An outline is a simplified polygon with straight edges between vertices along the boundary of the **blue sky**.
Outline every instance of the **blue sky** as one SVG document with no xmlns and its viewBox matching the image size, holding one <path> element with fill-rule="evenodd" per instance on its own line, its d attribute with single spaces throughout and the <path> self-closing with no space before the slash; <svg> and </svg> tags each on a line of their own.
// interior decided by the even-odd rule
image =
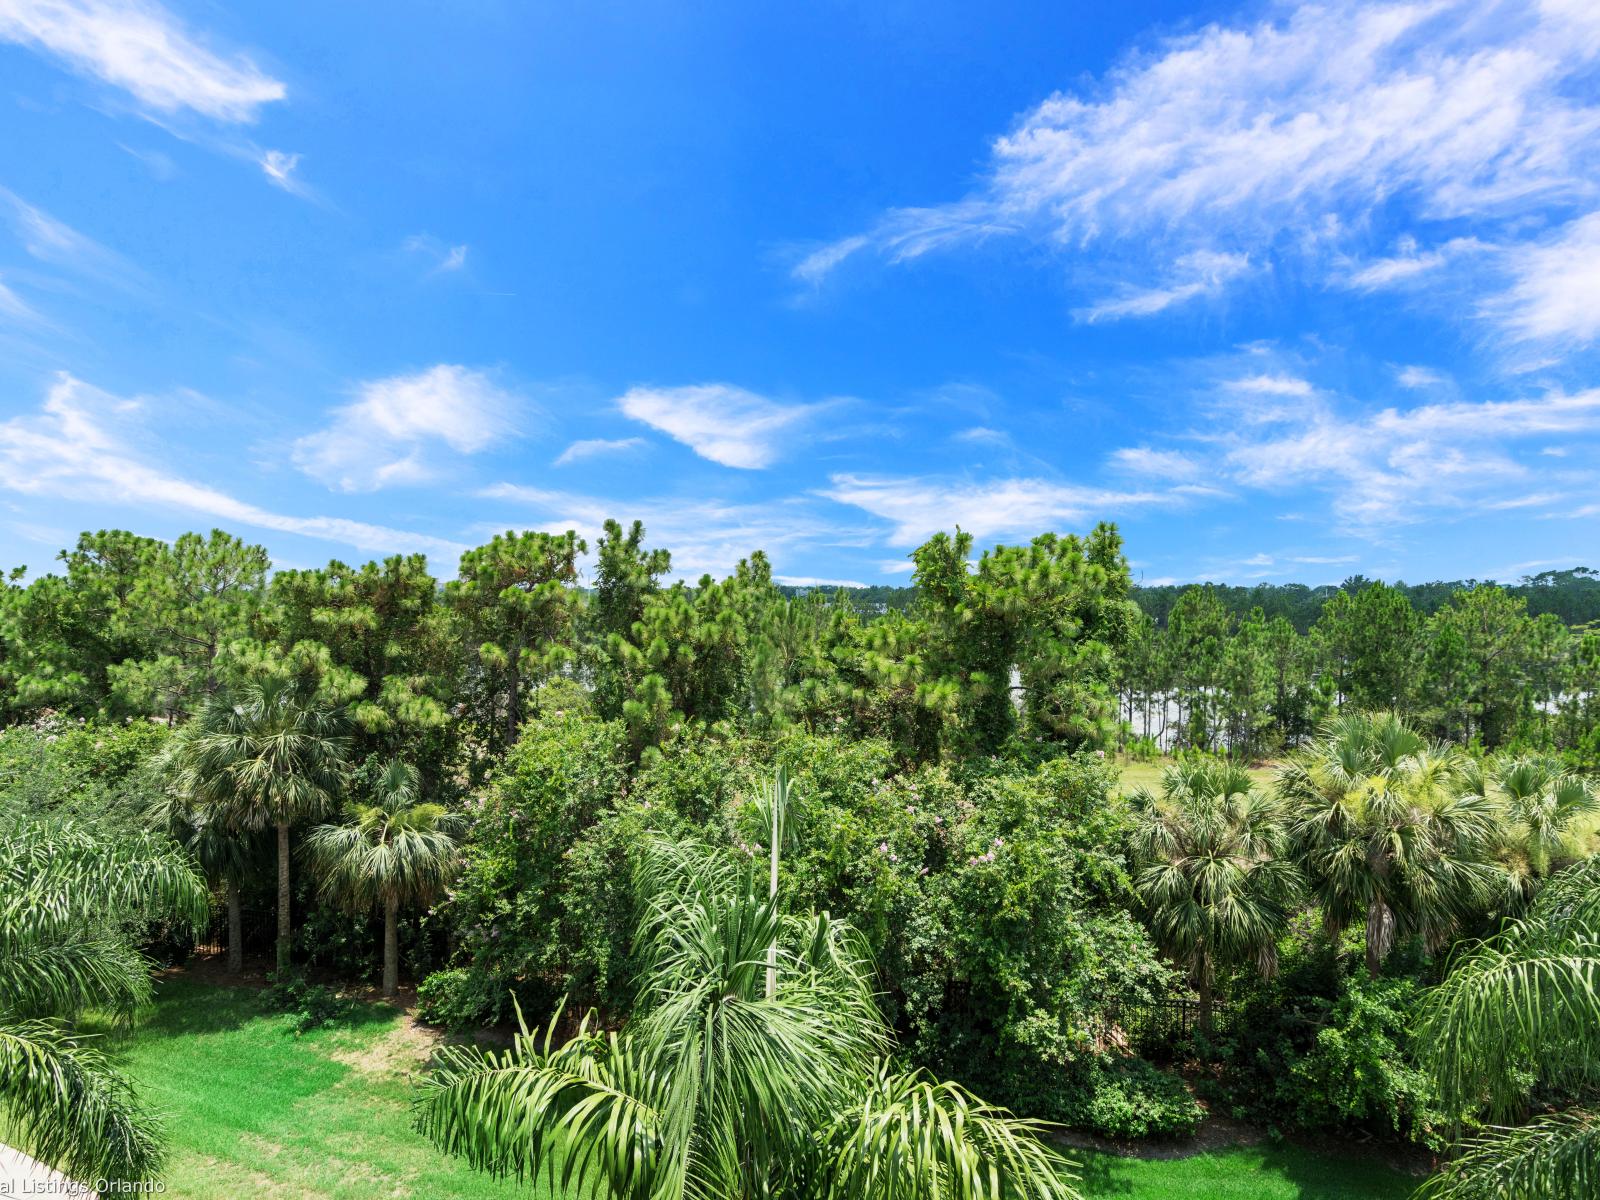
<svg viewBox="0 0 1600 1200">
<path fill-rule="evenodd" d="M 446 576 L 459 550 L 505 528 L 596 529 L 605 516 L 640 517 L 690 577 L 766 548 L 783 579 L 905 583 L 913 545 L 958 522 L 986 544 L 1117 520 L 1143 581 L 1513 576 L 1600 560 L 1600 12 L 1590 0 L 1438 0 L 1408 4 L 808 4 L 219 4 L 180 0 L 0 0 L 0 563 L 42 567 L 82 529 L 117 526 L 160 537 L 218 525 L 268 546 L 281 566 L 422 550 Z"/>
</svg>

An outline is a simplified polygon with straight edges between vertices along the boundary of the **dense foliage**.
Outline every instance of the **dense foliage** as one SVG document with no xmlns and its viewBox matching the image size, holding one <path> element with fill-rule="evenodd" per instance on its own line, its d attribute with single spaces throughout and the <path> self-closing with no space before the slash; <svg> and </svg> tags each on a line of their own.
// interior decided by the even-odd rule
<svg viewBox="0 0 1600 1200">
<path fill-rule="evenodd" d="M 884 1104 L 985 1100 L 1121 1138 L 1188 1134 L 1209 1104 L 1289 1130 L 1336 1128 L 1440 1146 L 1488 1109 L 1426 1071 L 1412 1024 L 1462 943 L 1540 910 L 1549 888 L 1590 859 L 1600 824 L 1591 772 L 1600 761 L 1600 631 L 1584 626 L 1597 580 L 1581 570 L 1499 586 L 1405 588 L 1356 579 L 1337 589 L 1136 589 L 1114 527 L 981 551 L 959 530 L 914 551 L 912 590 L 856 595 L 779 587 L 759 551 L 722 579 L 671 582 L 671 556 L 635 525 L 608 524 L 592 550 L 576 534 L 506 533 L 463 555 L 457 577 L 440 585 L 421 556 L 273 573 L 264 551 L 219 532 L 166 544 L 116 531 L 84 535 L 54 573 L 0 589 L 0 816 L 92 823 L 107 835 L 177 844 L 218 894 L 233 968 L 252 930 L 278 924 L 278 994 L 313 1023 L 334 1000 L 290 960 L 348 979 L 376 973 L 390 995 L 410 973 L 426 1018 L 464 1028 L 532 1014 L 567 1037 L 593 1011 L 577 1043 L 521 1044 L 519 1061 L 610 1069 L 597 1037 L 647 1017 L 660 944 L 640 931 L 660 893 L 640 883 L 643 847 L 676 844 L 759 873 L 775 850 L 762 784 L 780 767 L 789 783 L 775 879 L 786 909 L 850 927 L 871 981 L 874 1044 L 956 1090 L 924 1094 L 882 1075 Z M 1117 750 L 1167 758 L 1159 787 L 1119 794 Z M 1573 1099 L 1526 1078 L 1519 1116 Z M 486 1142 L 486 1166 L 525 1161 Z"/>
</svg>

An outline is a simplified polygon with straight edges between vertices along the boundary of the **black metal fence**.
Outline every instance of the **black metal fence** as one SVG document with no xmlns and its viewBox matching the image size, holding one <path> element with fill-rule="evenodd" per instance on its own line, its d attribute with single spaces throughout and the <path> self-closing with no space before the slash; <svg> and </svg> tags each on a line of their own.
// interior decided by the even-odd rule
<svg viewBox="0 0 1600 1200">
<path fill-rule="evenodd" d="M 241 912 L 242 945 L 246 954 L 268 953 L 274 948 L 276 933 L 276 911 L 268 908 L 243 908 Z M 229 921 L 226 906 L 213 908 L 208 926 L 196 935 L 194 952 L 198 954 L 223 954 L 229 947 Z"/>
<path fill-rule="evenodd" d="M 1134 996 L 1116 998 L 1109 1008 L 1108 1017 L 1127 1040 L 1130 1047 L 1141 1054 L 1158 1055 L 1171 1050 L 1185 1042 L 1201 1024 L 1201 1007 L 1198 998 L 1185 994 L 1160 997 Z M 1225 999 L 1216 998 L 1212 1008 L 1212 1028 L 1224 1032 L 1237 1016 L 1237 1008 Z"/>
</svg>

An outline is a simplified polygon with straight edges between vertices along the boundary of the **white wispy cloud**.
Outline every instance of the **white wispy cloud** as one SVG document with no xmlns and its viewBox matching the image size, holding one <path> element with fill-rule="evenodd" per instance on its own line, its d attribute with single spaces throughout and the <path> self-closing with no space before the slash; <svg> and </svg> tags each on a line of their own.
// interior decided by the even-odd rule
<svg viewBox="0 0 1600 1200">
<path fill-rule="evenodd" d="M 134 446 L 134 426 L 146 405 L 142 401 L 116 397 L 63 373 L 51 388 L 40 411 L 0 422 L 0 486 L 20 494 L 102 503 L 124 509 L 131 506 L 178 511 L 217 521 L 315 538 L 379 553 L 429 552 L 452 558 L 466 548 L 459 542 L 332 516 L 294 516 L 252 505 L 214 487 L 182 477 L 154 464 Z"/>
<path fill-rule="evenodd" d="M 1144 447 L 1119 448 L 1110 455 L 1110 465 L 1115 469 L 1142 478 L 1183 482 L 1193 481 L 1201 476 L 1201 465 L 1190 456 L 1180 451 L 1160 450 Z"/>
<path fill-rule="evenodd" d="M 1300 377 L 1282 374 L 1259 373 L 1230 380 L 1223 385 L 1231 391 L 1258 396 L 1285 397 L 1309 397 L 1315 391 L 1310 382 Z"/>
<path fill-rule="evenodd" d="M 1415 390 L 1434 387 L 1444 384 L 1447 380 L 1443 374 L 1433 369 L 1415 365 L 1401 367 L 1396 376 L 1397 382 L 1404 388 Z"/>
<path fill-rule="evenodd" d="M 1124 288 L 1117 297 L 1104 299 L 1074 312 L 1079 320 L 1090 323 L 1134 317 L 1151 316 L 1200 297 L 1218 294 L 1230 282 L 1249 272 L 1250 262 L 1247 255 L 1201 250 L 1179 256 L 1167 282 L 1159 286 L 1147 288 Z"/>
<path fill-rule="evenodd" d="M 674 576 L 693 579 L 705 573 L 725 574 L 755 550 L 765 550 L 779 565 L 787 555 L 827 554 L 841 547 L 861 547 L 871 540 L 856 526 L 826 518 L 811 497 L 791 497 L 758 504 L 729 503 L 718 499 L 661 497 L 624 500 L 502 482 L 479 493 L 485 498 L 509 502 L 533 513 L 533 526 L 554 533 L 574 528 L 594 545 L 609 517 L 626 524 L 637 518 L 645 524 L 648 544 L 670 548 Z"/>
<path fill-rule="evenodd" d="M 979 445 L 1010 446 L 1013 444 L 1011 436 L 1003 431 L 983 426 L 976 426 L 959 431 L 951 436 L 951 440 L 964 443 Z"/>
<path fill-rule="evenodd" d="M 1521 247 L 1511 252 L 1509 268 L 1514 280 L 1507 292 L 1489 302 L 1485 310 L 1518 340 L 1551 340 L 1586 345 L 1600 337 L 1600 212 L 1594 212 L 1562 228 L 1553 239 Z"/>
<path fill-rule="evenodd" d="M 286 87 L 241 53 L 217 53 L 154 0 L 0 0 L 0 39 L 30 46 L 55 58 L 76 71 L 123 90 L 149 109 L 170 115 L 184 109 L 226 124 L 255 122 L 262 107 L 285 98 Z"/>
<path fill-rule="evenodd" d="M 646 445 L 645 440 L 637 436 L 623 439 L 583 439 L 572 442 L 555 460 L 552 465 L 559 467 L 599 456 L 628 453 Z"/>
<path fill-rule="evenodd" d="M 1415 236 L 1407 235 L 1399 239 L 1394 256 L 1377 259 L 1352 268 L 1340 281 L 1345 286 L 1355 290 L 1370 291 L 1395 285 L 1434 271 L 1461 256 L 1485 252 L 1494 249 L 1473 236 L 1450 239 L 1432 250 L 1421 250 Z"/>
<path fill-rule="evenodd" d="M 1325 490 L 1341 527 L 1362 533 L 1417 521 L 1429 513 L 1489 511 L 1525 495 L 1530 469 L 1518 456 L 1522 441 L 1547 435 L 1600 435 L 1600 388 L 1574 393 L 1554 391 L 1538 396 L 1499 401 L 1435 404 L 1363 414 L 1346 410 L 1322 396 L 1272 420 L 1224 423 L 1224 433 L 1193 430 L 1193 436 L 1208 438 L 1219 453 L 1218 475 L 1241 486 L 1284 492 L 1310 487 Z"/>
<path fill-rule="evenodd" d="M 848 257 L 869 244 L 869 240 L 864 234 L 841 239 L 820 248 L 808 254 L 792 268 L 791 275 L 798 281 L 813 286 L 820 284 L 822 280 Z"/>
<path fill-rule="evenodd" d="M 466 265 L 470 248 L 467 244 L 447 244 L 430 235 L 416 234 L 407 238 L 403 244 L 403 249 L 432 260 L 433 264 L 428 274 L 447 274 L 462 270 Z"/>
<path fill-rule="evenodd" d="M 12 289 L 0 279 L 0 314 L 16 320 L 31 321 L 39 319 L 37 313 Z"/>
<path fill-rule="evenodd" d="M 1183 264 L 1202 254 L 1246 256 L 1265 265 L 1282 256 L 1298 256 L 1310 265 L 1296 275 L 1363 289 L 1385 286 L 1513 242 L 1554 207 L 1592 196 L 1600 157 L 1600 107 L 1589 81 L 1600 49 L 1600 20 L 1586 0 L 1435 0 L 1413 3 L 1332 2 L 1274 5 L 1263 20 L 1212 25 L 1140 48 L 1094 83 L 1042 100 L 995 141 L 976 189 L 954 202 L 891 210 L 875 225 L 814 252 L 800 267 L 812 282 L 846 258 L 872 254 L 893 262 L 996 237 L 1023 236 L 1055 247 L 1064 258 L 1121 274 L 1124 289 L 1081 309 L 1083 319 L 1150 315 L 1222 290 L 1222 275 L 1182 277 Z M 1529 260 L 1519 291 L 1532 301 L 1522 327 L 1590 338 L 1592 329 L 1571 297 L 1583 294 L 1579 270 Z M 1365 262 L 1377 215 L 1411 220 L 1414 239 L 1390 257 Z"/>
<path fill-rule="evenodd" d="M 266 177 L 275 185 L 293 194 L 303 194 L 305 189 L 295 174 L 297 170 L 302 156 L 297 153 L 290 153 L 269 148 L 260 154 L 257 161 Z"/>
<path fill-rule="evenodd" d="M 121 256 L 0 185 L 0 218 L 7 221 L 24 251 L 36 260 L 126 288 L 139 287 L 142 274 Z"/>
<path fill-rule="evenodd" d="M 859 508 L 891 524 L 886 540 L 895 545 L 917 545 L 933 533 L 959 526 L 981 540 L 1005 534 L 1036 534 L 1044 530 L 1072 526 L 1141 507 L 1174 502 L 1172 495 L 1153 491 L 1123 492 L 1029 478 L 1017 478 L 975 483 L 900 477 L 869 477 L 839 474 L 831 477 L 830 486 L 818 493 L 836 502 Z"/>
<path fill-rule="evenodd" d="M 331 486 L 347 492 L 370 491 L 389 485 L 422 483 L 436 475 L 427 452 L 439 443 L 462 455 L 480 452 L 514 433 L 521 402 L 484 372 L 458 365 L 440 364 L 417 372 L 360 383 L 353 403 L 336 409 L 329 427 L 295 441 L 292 459 L 301 470 Z"/>
<path fill-rule="evenodd" d="M 635 387 L 618 399 L 618 407 L 626 416 L 645 424 L 692 448 L 697 455 L 725 466 L 744 469 L 760 469 L 772 464 L 818 406 L 780 403 L 727 383 L 663 388 Z"/>
</svg>

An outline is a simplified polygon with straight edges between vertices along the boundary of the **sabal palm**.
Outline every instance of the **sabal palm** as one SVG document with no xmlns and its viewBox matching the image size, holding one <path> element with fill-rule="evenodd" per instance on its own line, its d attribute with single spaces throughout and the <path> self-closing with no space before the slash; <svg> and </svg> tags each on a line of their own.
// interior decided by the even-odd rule
<svg viewBox="0 0 1600 1200">
<path fill-rule="evenodd" d="M 1250 962 L 1266 977 L 1276 970 L 1276 946 L 1301 889 L 1300 872 L 1285 856 L 1287 837 L 1282 807 L 1274 797 L 1257 789 L 1245 769 L 1219 760 L 1172 765 L 1165 771 L 1160 798 L 1141 788 L 1129 796 L 1132 824 L 1130 843 L 1137 869 L 1135 884 L 1156 939 L 1166 953 L 1183 965 L 1200 999 L 1200 1021 L 1203 1029 L 1211 1026 L 1216 968 Z"/>
<path fill-rule="evenodd" d="M 463 831 L 464 820 L 441 805 L 421 800 L 419 777 L 415 768 L 396 758 L 388 763 L 374 790 L 373 802 L 352 807 L 352 824 L 319 826 L 307 837 L 306 854 L 320 878 L 319 890 L 326 897 L 358 913 L 380 905 L 385 917 L 382 995 L 392 998 L 398 987 L 398 912 L 402 905 L 431 903 L 443 892 L 458 862 L 456 837 Z"/>
<path fill-rule="evenodd" d="M 1490 1196 L 1516 1200 L 1586 1200 L 1600 1194 L 1600 858 L 1592 858 L 1557 874 L 1540 892 L 1523 919 L 1511 923 L 1496 937 L 1469 950 L 1427 1001 L 1414 1040 L 1448 1111 L 1466 1114 L 1485 1108 L 1491 1121 L 1525 1117 L 1533 1090 L 1578 1097 L 1584 1103 L 1509 1127 L 1490 1127 L 1421 1190 L 1434 1200 L 1458 1200 Z"/>
<path fill-rule="evenodd" d="M 1471 785 L 1467 758 L 1456 748 L 1430 744 L 1391 713 L 1342 714 L 1325 723 L 1310 746 L 1294 755 L 1277 780 L 1278 791 L 1288 806 L 1296 853 L 1330 928 L 1337 931 L 1364 917 L 1367 969 L 1375 975 L 1398 938 L 1420 934 L 1436 946 L 1462 921 L 1482 910 L 1496 890 L 1497 872 L 1487 862 L 1498 827 L 1496 805 Z"/>
<path fill-rule="evenodd" d="M 884 1061 L 892 1040 L 875 1004 L 859 939 L 849 927 L 826 916 L 786 916 L 765 893 L 765 883 L 709 853 L 661 842 L 648 849 L 640 885 L 652 899 L 642 932 L 649 960 L 636 1012 L 623 1033 L 599 1033 L 585 1021 L 574 1038 L 557 1043 L 554 1019 L 541 1039 L 524 1030 L 509 1051 L 484 1055 L 465 1048 L 448 1048 L 418 1098 L 419 1125 L 440 1147 L 490 1171 L 549 1176 L 567 1190 L 617 1198 L 801 1196 L 1063 1200 L 1074 1195 L 1061 1159 L 1037 1137 L 1039 1127 L 979 1101 L 959 1086 L 894 1071 Z M 776 960 L 776 986 L 767 992 L 769 957 Z"/>
<path fill-rule="evenodd" d="M 1496 761 L 1485 774 L 1492 785 L 1491 795 L 1499 799 L 1503 810 L 1502 856 L 1515 887 L 1524 898 L 1537 889 L 1541 881 L 1553 871 L 1584 856 L 1575 836 L 1575 822 L 1600 808 L 1600 799 L 1589 780 L 1568 770 L 1560 760 L 1540 755 L 1524 755 Z"/>
<path fill-rule="evenodd" d="M 292 933 L 291 902 L 290 829 L 294 824 L 323 816 L 335 806 L 344 782 L 349 743 L 345 733 L 348 724 L 342 709 L 321 703 L 306 685 L 294 680 L 271 680 L 246 686 L 232 702 L 220 699 L 205 706 L 184 746 L 179 786 L 205 805 L 227 825 L 240 830 L 275 829 L 277 849 L 277 967 L 281 972 L 289 966 Z"/>
<path fill-rule="evenodd" d="M 0 832 L 0 1133 L 78 1179 L 147 1179 L 160 1163 L 160 1126 L 132 1086 L 97 1049 L 74 1035 L 73 1021 L 87 1010 L 128 1018 L 150 999 L 149 965 L 123 933 L 126 923 L 139 919 L 175 919 L 198 924 L 208 912 L 206 884 L 171 845 L 139 838 L 104 841 L 80 830 L 23 824 Z"/>
</svg>

